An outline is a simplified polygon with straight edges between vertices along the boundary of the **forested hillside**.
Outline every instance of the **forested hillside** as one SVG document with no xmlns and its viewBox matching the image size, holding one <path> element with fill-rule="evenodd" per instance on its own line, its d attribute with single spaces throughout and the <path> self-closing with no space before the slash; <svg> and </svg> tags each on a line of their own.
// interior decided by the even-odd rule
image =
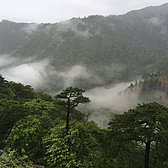
<svg viewBox="0 0 168 168">
<path fill-rule="evenodd" d="M 47 168 L 136 168 L 168 168 L 168 110 L 167 106 L 168 96 L 168 3 L 157 7 L 150 7 L 117 16 L 91 16 L 83 18 L 73 18 L 67 21 L 53 24 L 19 23 L 4 20 L 0 23 L 0 167 L 32 167 L 36 165 L 41 165 Z M 2 151 L 7 151 L 8 157 L 1 156 Z"/>
<path fill-rule="evenodd" d="M 5 65 L 1 65 L 0 69 L 5 71 L 8 67 L 13 65 L 18 66 L 27 63 L 37 62 L 44 59 L 47 63 L 45 65 L 45 74 L 42 75 L 45 81 L 43 85 L 39 85 L 38 89 L 49 92 L 62 89 L 68 86 L 74 86 L 89 89 L 100 86 L 105 86 L 111 84 L 134 80 L 145 73 L 154 73 L 160 70 L 167 68 L 168 48 L 168 24 L 167 20 L 168 14 L 168 4 L 163 5 L 158 7 L 150 7 L 136 11 L 132 11 L 124 15 L 114 16 L 90 16 L 86 18 L 73 18 L 70 20 L 54 24 L 16 23 L 4 20 L 0 24 L 0 53 L 3 59 L 15 58 L 20 61 L 14 61 Z M 79 72 L 74 74 L 73 76 L 74 72 Z M 69 79 L 71 75 L 71 80 Z"/>
<path fill-rule="evenodd" d="M 135 108 L 109 118 L 108 128 L 101 128 L 93 121 L 88 121 L 89 114 L 75 109 L 79 104 L 85 105 L 90 102 L 90 98 L 83 95 L 85 91 L 79 88 L 68 87 L 52 98 L 50 95 L 43 92 L 37 92 L 30 86 L 5 80 L 4 77 L 0 76 L 0 150 L 0 167 L 27 167 L 31 168 L 35 167 L 56 168 L 80 168 L 78 167 L 87 168 L 133 168 L 147 168 L 151 167 L 166 168 L 168 164 L 167 153 L 168 146 L 167 142 L 168 132 L 168 108 L 156 102 L 140 104 Z"/>
</svg>

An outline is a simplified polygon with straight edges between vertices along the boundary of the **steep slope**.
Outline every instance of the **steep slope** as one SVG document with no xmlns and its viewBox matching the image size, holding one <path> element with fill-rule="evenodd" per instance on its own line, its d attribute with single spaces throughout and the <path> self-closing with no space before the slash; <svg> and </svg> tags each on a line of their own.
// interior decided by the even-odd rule
<svg viewBox="0 0 168 168">
<path fill-rule="evenodd" d="M 26 34 L 24 30 L 22 28 L 28 24 L 22 23 L 18 23 L 12 22 L 6 20 L 2 20 L 4 21 L 0 22 L 0 54 L 10 54 L 20 47 L 24 42 L 26 38 Z"/>
<path fill-rule="evenodd" d="M 74 77 L 73 81 L 66 85 L 72 85 L 86 89 L 92 88 L 96 86 L 108 85 L 112 83 L 117 83 L 123 81 L 128 81 L 132 80 L 137 76 L 141 75 L 147 72 L 155 72 L 163 68 L 162 63 L 166 62 L 168 57 L 168 23 L 167 19 L 168 15 L 168 3 L 158 7 L 150 7 L 135 11 L 132 11 L 124 15 L 103 17 L 104 16 L 90 16 L 86 18 L 74 18 L 67 21 L 54 24 L 36 24 L 16 23 L 8 21 L 2 21 L 0 24 L 0 54 L 12 54 L 13 57 L 19 57 L 20 60 L 24 60 L 33 56 L 33 61 L 38 61 L 46 58 L 49 62 L 49 66 L 47 68 L 48 83 L 52 83 L 48 90 L 59 89 L 63 86 L 66 79 L 66 72 L 72 71 L 75 65 L 75 71 L 80 71 L 79 75 Z M 60 74 L 64 74 L 63 78 Z M 168 66 L 165 63 L 165 68 Z"/>
<path fill-rule="evenodd" d="M 140 80 L 135 82 L 135 84 L 131 84 L 122 94 L 129 96 L 137 95 L 136 98 L 137 99 L 136 101 L 140 103 L 147 102 L 151 102 L 156 101 L 167 106 L 168 98 L 168 70 L 166 70 L 162 72 L 161 71 L 155 74 L 147 74 L 143 76 Z"/>
</svg>

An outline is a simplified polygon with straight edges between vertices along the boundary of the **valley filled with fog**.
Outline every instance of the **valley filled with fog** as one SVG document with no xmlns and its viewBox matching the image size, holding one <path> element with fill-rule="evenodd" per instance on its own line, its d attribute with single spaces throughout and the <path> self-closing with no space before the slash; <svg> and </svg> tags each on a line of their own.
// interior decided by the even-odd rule
<svg viewBox="0 0 168 168">
<path fill-rule="evenodd" d="M 168 27 L 166 14 L 167 4 L 157 7 L 151 7 L 140 10 L 128 12 L 127 14 L 117 16 L 113 15 L 105 17 L 99 15 L 91 16 L 84 18 L 73 18 L 69 20 L 53 24 L 17 23 L 4 20 L 0 24 L 0 73 L 6 80 L 21 83 L 32 86 L 36 91 L 42 91 L 54 96 L 64 89 L 71 86 L 81 88 L 85 90 L 85 95 L 91 98 L 91 102 L 87 108 L 93 111 L 110 111 L 110 113 L 122 113 L 128 109 L 136 107 L 138 103 L 148 102 L 152 101 L 145 96 L 147 95 L 141 92 L 145 85 L 141 82 L 147 80 L 143 77 L 148 74 L 156 74 L 164 72 L 167 67 L 167 59 Z M 153 98 L 154 101 L 160 98 Z M 93 112 L 94 117 L 96 112 Z M 108 113 L 106 118 L 109 118 Z M 166 96 L 161 94 L 162 97 Z"/>
<path fill-rule="evenodd" d="M 122 15 L 111 15 L 107 16 L 93 15 L 82 18 L 74 18 L 56 23 L 18 23 L 8 20 L 1 20 L 0 25 L 0 144 L 0 167 L 17 167 L 76 168 L 151 168 L 166 168 L 168 164 L 168 70 L 168 3 L 158 6 L 151 6 L 138 10 L 134 10 Z"/>
</svg>

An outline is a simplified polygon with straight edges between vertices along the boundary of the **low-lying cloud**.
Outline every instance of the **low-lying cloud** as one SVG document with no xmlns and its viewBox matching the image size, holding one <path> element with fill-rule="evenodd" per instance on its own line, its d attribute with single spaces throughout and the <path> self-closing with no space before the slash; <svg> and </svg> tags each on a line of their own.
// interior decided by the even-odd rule
<svg viewBox="0 0 168 168">
<path fill-rule="evenodd" d="M 90 90 L 85 93 L 89 98 L 91 101 L 92 102 L 88 104 L 88 109 L 93 112 L 90 116 L 89 119 L 95 121 L 99 126 L 103 127 L 107 127 L 109 122 L 110 122 L 112 116 L 112 112 L 114 114 L 119 113 L 123 113 L 127 111 L 132 108 L 134 108 L 137 106 L 138 102 L 138 94 L 136 93 L 130 93 L 130 90 L 125 91 L 125 89 L 129 87 L 131 82 L 127 82 L 129 83 L 119 83 L 114 85 L 103 87 L 98 87 Z"/>
<path fill-rule="evenodd" d="M 9 55 L 0 55 L 0 69 L 6 67 L 7 66 L 11 66 L 9 65 L 14 64 L 19 61 L 19 59 L 10 57 Z"/>
<path fill-rule="evenodd" d="M 96 75 L 93 75 L 91 71 L 90 71 L 85 67 L 81 65 L 76 65 L 69 68 L 65 70 L 59 71 L 57 70 L 49 64 L 49 59 L 44 59 L 39 61 L 31 59 L 31 58 L 23 60 L 18 58 L 14 58 L 8 55 L 1 55 L 0 58 L 0 74 L 1 74 L 9 81 L 19 82 L 24 84 L 27 85 L 31 85 L 34 89 L 39 89 L 48 84 L 54 82 L 55 85 L 60 84 L 61 86 L 60 90 L 61 89 L 65 89 L 66 87 L 75 86 L 76 84 L 80 79 L 85 80 L 95 79 L 94 82 L 100 82 L 100 81 Z"/>
<path fill-rule="evenodd" d="M 86 67 L 79 65 L 75 65 L 77 66 L 74 66 L 70 69 L 69 70 L 64 72 L 60 72 L 59 75 L 60 76 L 63 78 L 64 84 L 64 88 L 71 86 L 73 86 L 75 81 L 75 79 L 81 77 L 79 78 L 87 79 L 91 77 L 91 73 L 90 75 Z"/>
<path fill-rule="evenodd" d="M 48 88 L 50 89 L 51 83 L 57 87 L 58 85 L 60 86 L 56 89 L 60 89 L 49 94 L 54 95 L 60 90 L 64 89 L 70 86 L 74 87 L 78 86 L 79 81 L 83 84 L 89 84 L 91 83 L 96 85 L 97 83 L 103 87 L 96 87 L 85 92 L 85 95 L 88 96 L 91 101 L 89 104 L 88 109 L 93 108 L 94 110 L 107 109 L 107 108 L 114 113 L 119 112 L 121 113 L 128 110 L 128 109 L 133 108 L 138 104 L 138 93 L 124 94 L 118 94 L 123 91 L 130 86 L 131 82 L 125 83 L 118 83 L 114 85 L 103 86 L 104 80 L 95 72 L 89 69 L 82 65 L 76 65 L 66 69 L 67 70 L 60 71 L 56 70 L 56 68 L 51 66 L 49 60 L 47 59 L 36 61 L 32 58 L 21 60 L 18 58 L 14 58 L 8 55 L 0 55 L 0 73 L 3 77 L 9 81 L 12 81 L 25 84 L 26 85 L 30 85 L 37 90 L 43 88 Z M 107 126 L 110 119 L 107 114 L 98 119 L 93 115 L 90 116 L 90 119 L 95 120 L 101 127 L 104 122 L 103 127 Z M 113 74 L 112 69 L 114 68 L 107 67 L 103 69 L 108 72 L 110 68 L 110 73 Z M 120 67 L 119 69 L 117 71 L 120 71 Z"/>
<path fill-rule="evenodd" d="M 90 38 L 88 37 L 92 36 L 89 31 L 89 30 L 85 25 L 85 24 L 82 20 L 78 19 L 73 19 L 75 20 L 70 20 L 62 22 L 59 23 L 57 30 L 59 33 L 64 32 L 64 33 L 67 32 L 71 31 L 75 33 L 76 36 L 81 37 L 85 39 L 86 38 Z"/>
<path fill-rule="evenodd" d="M 14 58 L 8 55 L 0 55 L 0 73 L 9 81 L 19 82 L 27 85 L 31 85 L 34 89 L 39 89 L 52 83 L 55 85 L 59 84 L 61 87 L 58 89 L 64 89 L 71 86 L 75 87 L 81 85 L 77 84 L 82 80 L 82 83 L 100 85 L 104 87 L 97 87 L 87 91 L 86 94 L 91 100 L 91 105 L 95 108 L 109 108 L 120 111 L 127 109 L 133 106 L 137 101 L 136 95 L 130 94 L 133 96 L 128 98 L 124 94 L 118 95 L 119 92 L 125 90 L 129 86 L 131 82 L 125 83 L 119 83 L 114 85 L 104 86 L 104 79 L 101 79 L 101 77 L 93 71 L 89 70 L 89 69 L 82 65 L 76 65 L 69 68 L 65 70 L 61 71 L 56 70 L 55 67 L 51 67 L 49 60 L 47 59 L 36 61 L 30 58 L 28 59 L 18 61 L 20 58 Z M 113 74 L 112 69 L 114 68 L 110 68 L 110 74 Z M 56 93 L 59 90 L 55 90 Z M 116 72 L 116 68 L 115 69 Z"/>
<path fill-rule="evenodd" d="M 37 30 L 39 25 L 40 24 L 32 23 L 31 24 L 27 24 L 24 28 L 23 26 L 23 31 L 24 31 L 29 34 L 30 34 Z"/>
<path fill-rule="evenodd" d="M 108 108 L 114 111 L 115 112 L 124 112 L 124 111 L 129 109 L 136 105 L 137 105 L 138 99 L 138 98 L 137 94 L 119 94 L 119 93 L 124 91 L 125 89 L 129 87 L 131 82 L 127 82 L 129 83 L 120 83 L 110 86 L 104 87 L 100 87 L 92 89 L 86 92 L 86 94 L 91 100 L 91 106 L 93 106 L 95 108 Z"/>
<path fill-rule="evenodd" d="M 17 59 L 14 60 L 12 57 L 8 56 L 0 56 L 0 61 L 2 61 L 0 65 L 0 74 L 2 74 L 8 81 L 12 81 L 29 85 L 34 86 L 32 87 L 36 88 L 40 86 L 44 83 L 45 80 L 43 79 L 47 76 L 46 71 L 46 66 L 48 65 L 48 61 L 46 60 L 30 63 L 32 62 L 27 62 L 18 64 Z M 12 63 L 13 61 L 13 65 Z"/>
</svg>

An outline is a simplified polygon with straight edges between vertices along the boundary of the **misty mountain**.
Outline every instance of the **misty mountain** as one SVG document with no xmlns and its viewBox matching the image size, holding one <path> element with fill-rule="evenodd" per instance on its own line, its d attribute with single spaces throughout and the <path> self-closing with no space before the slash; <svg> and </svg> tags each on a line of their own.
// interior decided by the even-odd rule
<svg viewBox="0 0 168 168">
<path fill-rule="evenodd" d="M 19 80 L 25 78 L 25 81 L 20 81 L 24 83 L 32 80 L 33 87 L 49 92 L 55 92 L 63 88 L 70 86 L 80 87 L 84 89 L 92 89 L 96 87 L 107 86 L 123 82 L 129 82 L 138 78 L 146 73 L 164 71 L 167 67 L 168 59 L 168 3 L 157 7 L 149 7 L 139 10 L 129 12 L 124 15 L 113 15 L 105 17 L 97 15 L 84 18 L 73 18 L 70 20 L 53 24 L 19 23 L 3 20 L 0 24 L 0 73 L 7 78 Z"/>
</svg>

